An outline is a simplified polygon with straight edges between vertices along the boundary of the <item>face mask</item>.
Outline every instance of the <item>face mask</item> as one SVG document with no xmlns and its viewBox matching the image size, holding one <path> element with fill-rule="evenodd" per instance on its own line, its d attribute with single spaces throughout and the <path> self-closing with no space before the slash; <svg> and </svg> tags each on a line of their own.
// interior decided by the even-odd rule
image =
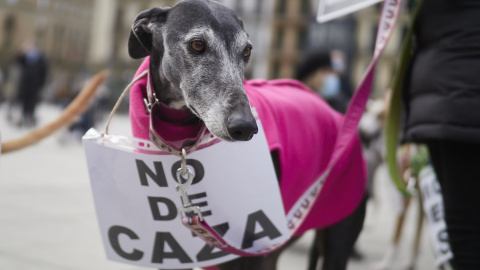
<svg viewBox="0 0 480 270">
<path fill-rule="evenodd" d="M 332 69 L 337 72 L 342 73 L 345 71 L 345 64 L 343 60 L 338 58 L 334 58 L 333 60 L 332 58 Z"/>
<path fill-rule="evenodd" d="M 335 74 L 331 73 L 324 76 L 323 80 L 322 85 L 319 92 L 322 97 L 326 99 L 330 99 L 335 97 L 339 94 L 340 90 L 340 81 L 339 77 Z"/>
</svg>

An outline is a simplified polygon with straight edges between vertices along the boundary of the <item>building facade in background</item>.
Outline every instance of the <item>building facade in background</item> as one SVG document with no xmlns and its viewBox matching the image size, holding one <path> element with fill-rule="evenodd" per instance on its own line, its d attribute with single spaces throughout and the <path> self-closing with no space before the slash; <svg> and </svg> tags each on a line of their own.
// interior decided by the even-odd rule
<svg viewBox="0 0 480 270">
<path fill-rule="evenodd" d="M 86 77 L 91 73 L 108 67 L 111 71 L 109 84 L 113 92 L 111 97 L 116 97 L 131 78 L 140 62 L 129 58 L 127 51 L 127 41 L 132 22 L 138 13 L 154 6 L 172 6 L 178 1 L 172 0 L 0 0 L 0 69 L 7 70 L 24 39 L 34 37 L 50 61 L 51 71 L 49 88 L 47 95 L 56 95 L 62 86 L 71 91 L 79 77 Z M 221 2 L 236 11 L 243 21 L 254 47 L 251 61 L 246 72 L 247 78 L 294 78 L 295 70 L 305 53 L 314 50 L 342 50 L 347 57 L 347 71 L 354 85 L 358 83 L 373 55 L 373 48 L 380 9 L 378 5 L 324 24 L 315 23 L 317 0 L 222 0 Z M 408 17 L 404 11 L 398 27 L 378 65 L 377 75 L 375 81 L 375 95 L 381 95 L 388 87 Z"/>
<path fill-rule="evenodd" d="M 92 23 L 92 14 L 93 0 L 0 0 L 0 69 L 3 75 L 3 83 L 10 85 L 10 89 L 16 86 L 15 77 L 15 57 L 21 52 L 22 44 L 29 41 L 34 41 L 39 48 L 44 52 L 48 60 L 50 77 L 48 84 L 49 89 L 43 92 L 49 97 L 57 94 L 64 95 L 72 88 L 77 76 L 85 69 L 90 48 L 90 42 Z M 0 87 L 5 91 L 9 89 Z"/>
</svg>

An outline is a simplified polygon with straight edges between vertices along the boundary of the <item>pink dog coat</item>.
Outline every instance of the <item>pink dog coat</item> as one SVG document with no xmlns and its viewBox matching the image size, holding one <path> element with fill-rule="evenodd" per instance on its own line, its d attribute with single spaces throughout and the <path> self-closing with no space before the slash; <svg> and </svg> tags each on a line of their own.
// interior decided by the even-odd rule
<svg viewBox="0 0 480 270">
<path fill-rule="evenodd" d="M 255 108 L 264 128 L 270 151 L 278 151 L 281 171 L 280 187 L 285 209 L 287 213 L 310 185 L 317 180 L 328 165 L 343 116 L 335 111 L 315 93 L 296 80 L 283 79 L 270 81 L 262 80 L 252 80 L 244 82 L 244 87 L 250 101 L 251 106 Z M 324 228 L 337 222 L 349 215 L 357 206 L 365 193 L 366 183 L 366 170 L 362 154 L 361 145 L 357 135 L 330 173 L 325 182 L 322 190 L 310 213 L 296 233 L 300 234 L 310 229 Z M 147 76 L 138 81 L 131 87 L 130 98 L 130 116 L 134 137 L 149 140 L 149 117 L 146 112 L 143 100 L 146 95 Z M 172 122 L 186 121 L 191 117 L 187 111 L 181 111 L 179 116 L 166 115 L 162 116 L 168 128 L 160 130 L 154 129 L 159 133 L 167 131 L 172 134 L 161 134 L 167 138 L 173 134 L 187 138 L 193 136 L 198 127 L 194 125 L 175 126 Z M 137 71 L 136 76 L 149 68 L 149 57 L 147 57 Z"/>
</svg>

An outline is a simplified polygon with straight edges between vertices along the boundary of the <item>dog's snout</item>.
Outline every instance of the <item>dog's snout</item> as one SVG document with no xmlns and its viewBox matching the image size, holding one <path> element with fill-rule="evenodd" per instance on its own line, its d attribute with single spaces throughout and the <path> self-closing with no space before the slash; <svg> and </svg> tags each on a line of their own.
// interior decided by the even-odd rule
<svg viewBox="0 0 480 270">
<path fill-rule="evenodd" d="M 248 111 L 238 110 L 238 109 L 233 111 L 227 120 L 227 128 L 228 132 L 232 138 L 232 139 L 240 141 L 247 141 L 252 139 L 253 135 L 258 132 L 258 128 L 255 119 L 252 114 L 248 107 Z"/>
</svg>

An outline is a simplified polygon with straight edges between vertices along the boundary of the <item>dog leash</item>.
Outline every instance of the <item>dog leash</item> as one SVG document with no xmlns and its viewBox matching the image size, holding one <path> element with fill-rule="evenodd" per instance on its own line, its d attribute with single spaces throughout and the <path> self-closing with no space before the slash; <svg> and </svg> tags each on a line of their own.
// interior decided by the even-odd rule
<svg viewBox="0 0 480 270">
<path fill-rule="evenodd" d="M 390 38 L 397 21 L 401 6 L 401 0 L 385 0 L 382 9 L 376 41 L 374 56 L 351 101 L 340 128 L 329 164 L 319 179 L 315 181 L 297 201 L 286 216 L 288 228 L 291 236 L 297 231 L 313 206 L 330 172 L 334 167 L 357 133 L 357 127 L 361 117 L 365 109 L 371 89 L 376 65 Z M 196 214 L 198 211 L 191 209 L 188 201 L 183 201 L 184 207 L 180 212 L 190 214 L 181 216 L 182 223 L 196 235 L 212 247 L 218 248 L 223 251 L 241 256 L 257 256 L 269 254 L 283 246 L 288 240 L 277 245 L 269 247 L 264 250 L 253 252 L 244 251 L 229 244 L 203 219 L 201 215 Z M 189 186 L 184 186 L 178 189 L 182 192 L 186 192 Z M 181 155 L 182 161 L 186 159 L 186 155 Z"/>
</svg>

